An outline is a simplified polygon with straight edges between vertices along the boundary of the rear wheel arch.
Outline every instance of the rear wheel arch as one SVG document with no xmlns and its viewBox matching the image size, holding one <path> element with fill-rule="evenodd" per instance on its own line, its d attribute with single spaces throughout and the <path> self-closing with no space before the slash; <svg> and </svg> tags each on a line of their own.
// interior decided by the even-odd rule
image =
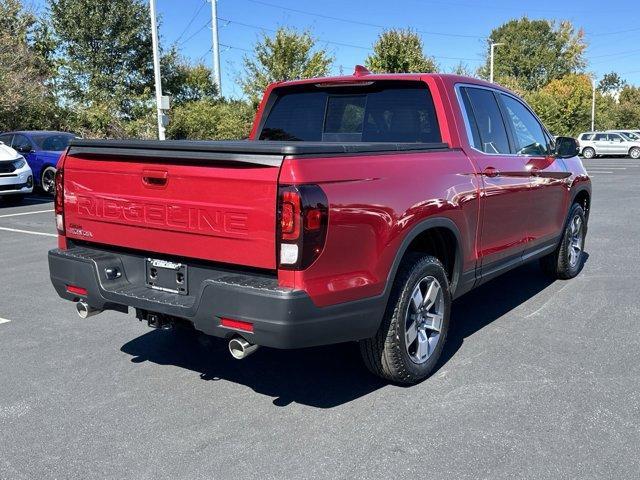
<svg viewBox="0 0 640 480">
<path fill-rule="evenodd" d="M 385 292 L 388 295 L 393 285 L 399 268 L 403 260 L 418 253 L 432 256 L 440 260 L 445 269 L 453 293 L 460 282 L 462 275 L 463 254 L 462 249 L 462 237 L 457 226 L 451 219 L 443 217 L 425 219 L 417 225 L 405 236 L 397 253 L 388 276 Z"/>
</svg>

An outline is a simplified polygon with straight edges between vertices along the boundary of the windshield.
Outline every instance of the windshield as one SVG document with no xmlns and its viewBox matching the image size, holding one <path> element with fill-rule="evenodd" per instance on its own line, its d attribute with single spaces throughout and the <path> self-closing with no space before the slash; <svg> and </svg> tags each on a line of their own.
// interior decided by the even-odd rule
<svg viewBox="0 0 640 480">
<path fill-rule="evenodd" d="M 626 132 L 618 132 L 626 139 L 624 140 L 637 141 L 640 139 L 640 135 L 634 134 L 636 133 Z"/>
<path fill-rule="evenodd" d="M 269 112 L 259 137 L 260 140 L 347 142 L 386 142 L 421 143 L 440 142 L 441 137 L 432 97 L 426 85 L 420 82 L 404 82 L 382 81 L 363 85 L 337 86 L 305 85 L 278 89 L 274 91 L 275 101 Z"/>
<path fill-rule="evenodd" d="M 32 135 L 32 139 L 40 150 L 51 151 L 61 151 L 65 150 L 73 138 L 77 138 L 76 135 L 68 133 L 54 133 L 50 134 L 38 134 Z"/>
</svg>

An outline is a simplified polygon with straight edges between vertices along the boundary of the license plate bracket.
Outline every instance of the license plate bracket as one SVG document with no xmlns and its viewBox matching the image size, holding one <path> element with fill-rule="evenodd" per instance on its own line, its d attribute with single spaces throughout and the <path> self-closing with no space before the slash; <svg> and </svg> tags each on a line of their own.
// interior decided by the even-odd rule
<svg viewBox="0 0 640 480">
<path fill-rule="evenodd" d="M 187 265 L 158 259 L 147 258 L 145 262 L 146 282 L 147 286 L 156 290 L 184 295 L 188 295 L 188 284 Z"/>
</svg>

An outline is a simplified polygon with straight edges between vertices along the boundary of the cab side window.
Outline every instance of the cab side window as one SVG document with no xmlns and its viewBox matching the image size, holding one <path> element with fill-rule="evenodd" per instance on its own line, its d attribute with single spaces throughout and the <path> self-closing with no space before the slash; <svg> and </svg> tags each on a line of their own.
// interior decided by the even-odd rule
<svg viewBox="0 0 640 480">
<path fill-rule="evenodd" d="M 16 150 L 21 151 L 28 151 L 32 149 L 32 144 L 26 136 L 15 134 L 12 147 Z"/>
<path fill-rule="evenodd" d="M 502 99 L 510 120 L 512 129 L 515 136 L 517 154 L 531 156 L 543 156 L 548 154 L 550 150 L 550 145 L 542 127 L 533 114 L 522 103 L 510 96 L 501 94 Z"/>
<path fill-rule="evenodd" d="M 470 126 L 472 137 L 470 140 L 473 144 L 474 148 L 488 154 L 507 154 L 511 153 L 506 129 L 501 112 L 494 94 L 491 90 L 470 87 L 466 87 L 461 89 L 462 96 L 466 114 Z"/>
<path fill-rule="evenodd" d="M 609 134 L 609 141 L 618 142 L 616 143 L 621 143 L 623 142 L 623 138 L 619 135 L 615 134 Z"/>
</svg>

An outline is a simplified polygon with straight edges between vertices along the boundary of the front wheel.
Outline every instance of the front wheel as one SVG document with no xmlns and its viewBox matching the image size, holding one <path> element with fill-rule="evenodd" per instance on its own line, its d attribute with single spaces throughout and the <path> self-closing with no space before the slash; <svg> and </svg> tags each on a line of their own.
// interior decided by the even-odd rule
<svg viewBox="0 0 640 480">
<path fill-rule="evenodd" d="M 432 373 L 441 355 L 447 336 L 451 306 L 451 296 L 449 282 L 445 271 L 441 263 L 437 258 L 426 255 L 417 255 L 403 261 L 394 283 L 385 314 L 378 332 L 374 337 L 360 342 L 361 354 L 366 365 L 374 374 L 396 383 L 411 384 L 421 381 Z"/>
<path fill-rule="evenodd" d="M 541 259 L 541 266 L 546 273 L 552 277 L 558 279 L 570 279 L 575 277 L 580 271 L 584 263 L 584 257 L 583 252 L 587 227 L 586 216 L 582 207 L 578 204 L 574 204 L 570 211 L 567 222 L 560 245 L 555 252 Z"/>
<path fill-rule="evenodd" d="M 596 154 L 595 150 L 594 149 L 590 147 L 586 147 L 583 151 L 582 154 L 584 158 L 589 159 L 594 158 Z"/>
<path fill-rule="evenodd" d="M 46 194 L 53 195 L 55 194 L 55 182 L 56 168 L 49 166 L 43 170 L 41 177 L 41 188 Z"/>
<path fill-rule="evenodd" d="M 639 159 L 640 157 L 640 148 L 638 147 L 632 147 L 629 152 L 629 156 L 634 159 Z"/>
</svg>

